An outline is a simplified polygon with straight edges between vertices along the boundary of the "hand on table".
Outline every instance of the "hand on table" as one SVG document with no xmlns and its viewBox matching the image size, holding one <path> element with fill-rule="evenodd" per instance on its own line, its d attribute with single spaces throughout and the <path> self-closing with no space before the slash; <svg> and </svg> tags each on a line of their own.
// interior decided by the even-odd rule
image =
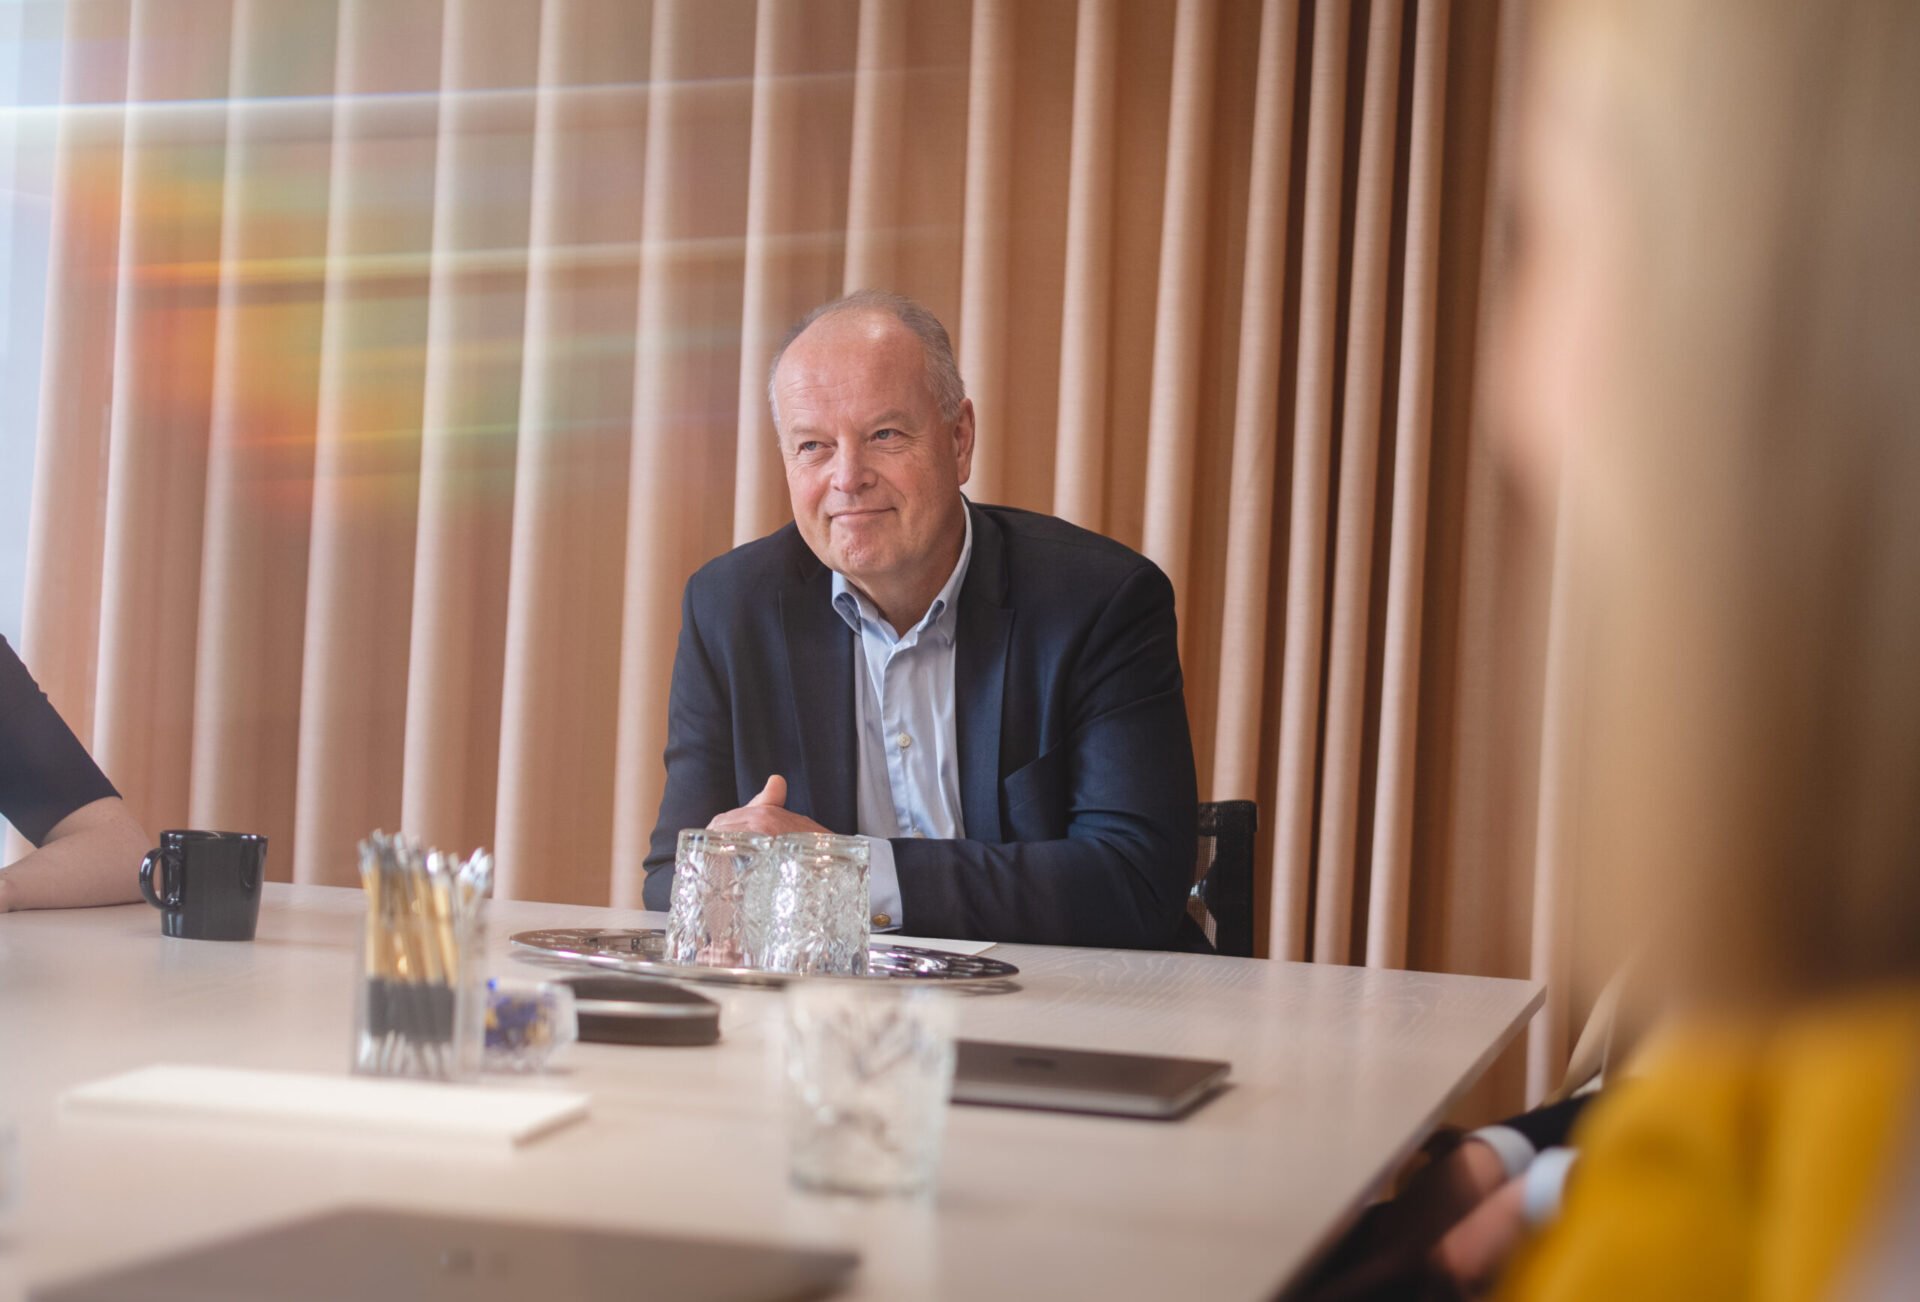
<svg viewBox="0 0 1920 1302">
<path fill-rule="evenodd" d="M 1469 1136 L 1420 1169 L 1398 1196 L 1369 1209 L 1297 1292 L 1303 1302 L 1365 1302 L 1371 1298 L 1428 1296 L 1436 1276 L 1444 1277 L 1452 1288 L 1465 1289 L 1483 1281 L 1500 1255 L 1499 1244 L 1491 1242 L 1492 1222 L 1475 1222 L 1476 1211 L 1500 1192 L 1507 1179 L 1503 1162 L 1489 1143 Z M 1448 1233 L 1465 1222 L 1474 1226 L 1457 1240 Z"/>
<path fill-rule="evenodd" d="M 1529 1230 L 1525 1214 L 1525 1176 L 1511 1179 L 1487 1197 L 1445 1234 L 1433 1248 L 1429 1261 L 1436 1272 L 1452 1282 L 1464 1295 L 1473 1296 L 1488 1291 Z"/>
<path fill-rule="evenodd" d="M 767 836 L 804 832 L 826 833 L 827 829 L 810 819 L 786 809 L 787 785 L 783 776 L 774 773 L 768 780 L 762 791 L 743 807 L 721 813 L 708 823 L 708 830 L 744 832 Z"/>
</svg>

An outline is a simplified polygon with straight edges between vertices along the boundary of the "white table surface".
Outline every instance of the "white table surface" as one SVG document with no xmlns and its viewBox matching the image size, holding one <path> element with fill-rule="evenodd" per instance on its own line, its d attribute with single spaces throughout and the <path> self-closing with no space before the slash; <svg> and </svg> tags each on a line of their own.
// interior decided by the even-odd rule
<svg viewBox="0 0 1920 1302">
<path fill-rule="evenodd" d="M 1255 1298 L 1269 1296 L 1344 1224 L 1521 1028 L 1542 998 L 1530 982 L 1196 956 L 1015 946 L 989 951 L 1021 967 L 1018 992 L 962 999 L 963 1036 L 1219 1058 L 1233 1062 L 1233 1087 L 1184 1121 L 1170 1124 L 967 1107 L 952 1108 L 939 1187 L 928 1199 L 868 1203 L 790 1189 L 768 1039 L 780 1012 L 778 992 L 703 986 L 722 1003 L 723 1042 L 707 1049 L 573 1045 L 562 1070 L 531 1082 L 590 1094 L 590 1118 L 513 1152 L 490 1154 L 198 1122 L 59 1115 L 55 1099 L 71 1086 L 159 1061 L 343 1073 L 348 1063 L 359 890 L 270 885 L 253 944 L 166 940 L 148 906 L 0 916 L 0 1119 L 17 1125 L 24 1170 L 19 1203 L 0 1215 L 0 1302 L 13 1302 L 31 1286 L 349 1202 L 852 1247 L 864 1257 L 849 1297 Z M 533 927 L 662 925 L 658 914 L 494 901 L 489 923 L 496 975 L 550 974 L 508 957 L 507 935 Z M 526 1088 L 517 1078 L 492 1078 L 486 1088 Z"/>
</svg>

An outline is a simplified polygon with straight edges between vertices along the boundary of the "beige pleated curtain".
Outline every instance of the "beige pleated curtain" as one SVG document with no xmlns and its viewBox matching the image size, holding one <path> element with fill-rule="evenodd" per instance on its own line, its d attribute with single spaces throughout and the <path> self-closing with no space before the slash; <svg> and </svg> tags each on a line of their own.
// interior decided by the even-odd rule
<svg viewBox="0 0 1920 1302">
<path fill-rule="evenodd" d="M 922 298 L 951 328 L 979 418 L 973 497 L 1053 512 L 1145 550 L 1173 578 L 1203 794 L 1260 801 L 1263 944 L 1274 956 L 1516 974 L 1550 968 L 1552 926 L 1534 921 L 1542 570 L 1489 451 L 1482 388 L 1502 112 L 1514 44 L 1495 0 L 653 0 L 70 0 L 25 636 L 28 662 L 147 824 L 253 828 L 271 836 L 274 876 L 347 884 L 360 835 L 396 825 L 441 846 L 493 845 L 504 895 L 634 905 L 662 783 L 667 691 L 684 579 L 700 562 L 789 518 L 763 392 L 766 360 L 788 322 L 843 289 L 880 285 Z"/>
</svg>

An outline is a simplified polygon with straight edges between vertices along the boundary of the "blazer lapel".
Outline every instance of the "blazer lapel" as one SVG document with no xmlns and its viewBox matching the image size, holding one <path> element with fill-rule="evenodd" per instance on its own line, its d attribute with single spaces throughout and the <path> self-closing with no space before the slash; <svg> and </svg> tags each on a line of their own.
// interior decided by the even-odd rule
<svg viewBox="0 0 1920 1302">
<path fill-rule="evenodd" d="M 997 524 L 989 516 L 968 506 L 973 518 L 973 551 L 961 592 L 956 637 L 955 684 L 961 799 L 966 838 L 996 843 L 1002 836 L 999 795 L 1002 712 L 1007 659 L 1013 612 L 1005 606 L 1007 585 L 1004 540 Z"/>
<path fill-rule="evenodd" d="M 856 779 L 858 759 L 853 701 L 854 635 L 832 606 L 831 573 L 808 553 L 796 568 L 801 572 L 781 592 L 781 615 L 787 647 L 788 698 L 792 703 L 798 732 L 802 791 L 789 790 L 789 804 L 834 831 L 849 834 L 856 832 Z"/>
</svg>

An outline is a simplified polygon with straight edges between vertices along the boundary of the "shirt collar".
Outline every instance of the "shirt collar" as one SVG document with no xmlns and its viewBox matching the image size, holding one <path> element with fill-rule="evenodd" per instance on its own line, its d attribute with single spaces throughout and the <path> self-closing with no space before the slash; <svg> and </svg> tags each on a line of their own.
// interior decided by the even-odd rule
<svg viewBox="0 0 1920 1302">
<path fill-rule="evenodd" d="M 951 643 L 957 621 L 957 600 L 970 563 L 972 536 L 971 512 L 963 506 L 964 531 L 962 549 L 953 570 L 923 617 L 913 629 L 899 632 L 899 639 L 903 640 L 915 633 L 937 634 Z M 860 632 L 863 617 L 885 629 L 885 623 L 870 599 L 837 570 L 832 575 L 832 601 L 837 612 L 856 633 Z"/>
</svg>

